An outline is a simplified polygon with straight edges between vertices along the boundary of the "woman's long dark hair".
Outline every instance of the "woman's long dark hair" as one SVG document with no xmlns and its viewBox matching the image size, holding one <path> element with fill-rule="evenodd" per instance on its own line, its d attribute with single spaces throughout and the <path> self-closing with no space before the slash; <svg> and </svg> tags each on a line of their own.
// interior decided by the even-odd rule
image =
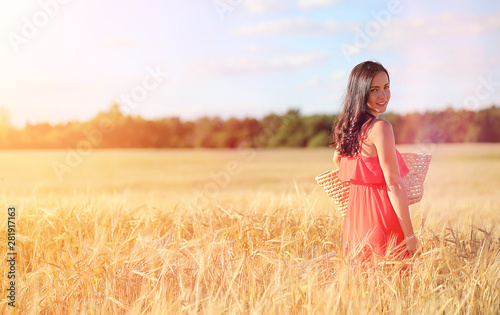
<svg viewBox="0 0 500 315">
<path fill-rule="evenodd" d="M 330 145 L 335 145 L 337 150 L 341 156 L 354 156 L 359 153 L 360 147 L 360 134 L 362 126 L 365 122 L 374 116 L 368 112 L 367 102 L 371 84 L 373 78 L 378 72 L 383 71 L 389 76 L 388 72 L 380 63 L 371 61 L 366 61 L 354 67 L 349 77 L 343 110 L 333 128 L 333 141 Z"/>
</svg>

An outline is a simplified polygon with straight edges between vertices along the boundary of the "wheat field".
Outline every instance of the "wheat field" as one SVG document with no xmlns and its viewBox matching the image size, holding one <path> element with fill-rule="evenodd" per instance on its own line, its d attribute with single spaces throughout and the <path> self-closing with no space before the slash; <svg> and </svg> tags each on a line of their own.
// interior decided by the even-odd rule
<svg viewBox="0 0 500 315">
<path fill-rule="evenodd" d="M 221 150 L 95 150 L 73 161 L 70 151 L 0 151 L 0 174 L 4 206 L 0 216 L 2 255 L 0 271 L 4 276 L 0 306 L 2 314 L 166 314 L 170 313 L 345 314 L 498 314 L 500 309 L 500 243 L 498 227 L 500 216 L 500 144 L 469 144 L 428 147 L 400 146 L 400 152 L 432 151 L 433 158 L 426 181 L 424 199 L 418 204 L 410 207 L 414 227 L 422 245 L 422 254 L 412 260 L 409 275 L 400 274 L 404 263 L 387 261 L 384 267 L 364 271 L 353 268 L 341 258 L 342 219 L 328 197 L 314 181 L 315 176 L 333 167 L 331 149 Z M 16 308 L 9 307 L 7 296 L 7 209 L 11 205 L 17 209 L 16 228 Z M 54 170 L 54 165 L 67 165 L 64 175 Z"/>
</svg>

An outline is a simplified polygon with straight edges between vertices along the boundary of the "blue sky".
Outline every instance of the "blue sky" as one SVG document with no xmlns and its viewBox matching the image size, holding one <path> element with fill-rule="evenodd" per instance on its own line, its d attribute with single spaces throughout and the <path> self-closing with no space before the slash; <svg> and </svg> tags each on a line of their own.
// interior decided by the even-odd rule
<svg viewBox="0 0 500 315">
<path fill-rule="evenodd" d="M 303 114 L 338 113 L 350 69 L 363 60 L 376 60 L 382 62 L 390 72 L 392 97 L 388 110 L 398 113 L 443 109 L 447 107 L 477 109 L 496 103 L 500 106 L 500 1 L 438 1 L 270 0 L 124 0 L 120 1 L 72 0 L 26 0 L 0 4 L 0 106 L 9 109 L 13 123 L 21 127 L 27 122 L 44 122 L 57 123 L 72 120 L 87 120 L 117 101 L 125 112 L 149 118 L 177 116 L 188 120 L 205 115 L 227 117 L 262 116 L 271 112 L 282 113 L 291 108 L 299 108 Z"/>
</svg>

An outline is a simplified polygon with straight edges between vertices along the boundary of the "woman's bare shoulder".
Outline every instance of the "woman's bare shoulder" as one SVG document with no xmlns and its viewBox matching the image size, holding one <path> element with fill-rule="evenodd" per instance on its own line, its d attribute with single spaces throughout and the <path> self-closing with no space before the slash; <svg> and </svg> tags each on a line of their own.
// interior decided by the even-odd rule
<svg viewBox="0 0 500 315">
<path fill-rule="evenodd" d="M 372 129 L 370 133 L 371 138 L 373 138 L 386 137 L 390 135 L 393 135 L 393 130 L 392 126 L 388 121 L 381 119 L 374 119 L 371 129 Z"/>
<path fill-rule="evenodd" d="M 374 119 L 373 123 L 372 124 L 372 128 L 373 130 L 377 130 L 378 132 L 391 131 L 391 133 L 393 129 L 391 124 L 387 121 L 382 119 Z"/>
</svg>

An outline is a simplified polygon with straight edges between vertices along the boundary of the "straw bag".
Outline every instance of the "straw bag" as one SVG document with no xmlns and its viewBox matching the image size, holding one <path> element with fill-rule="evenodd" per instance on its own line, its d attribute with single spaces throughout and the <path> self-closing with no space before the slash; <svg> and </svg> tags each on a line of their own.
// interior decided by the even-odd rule
<svg viewBox="0 0 500 315">
<path fill-rule="evenodd" d="M 420 153 L 401 153 L 402 156 L 409 169 L 409 172 L 403 179 L 407 192 L 409 205 L 414 204 L 420 201 L 423 195 L 423 184 L 428 170 L 432 155 Z M 342 216 L 344 216 L 348 207 L 350 183 L 348 182 L 343 182 L 338 179 L 338 170 L 328 171 L 320 175 L 315 178 L 317 182 L 325 191 L 329 196 L 333 198 L 336 205 Z"/>
</svg>

